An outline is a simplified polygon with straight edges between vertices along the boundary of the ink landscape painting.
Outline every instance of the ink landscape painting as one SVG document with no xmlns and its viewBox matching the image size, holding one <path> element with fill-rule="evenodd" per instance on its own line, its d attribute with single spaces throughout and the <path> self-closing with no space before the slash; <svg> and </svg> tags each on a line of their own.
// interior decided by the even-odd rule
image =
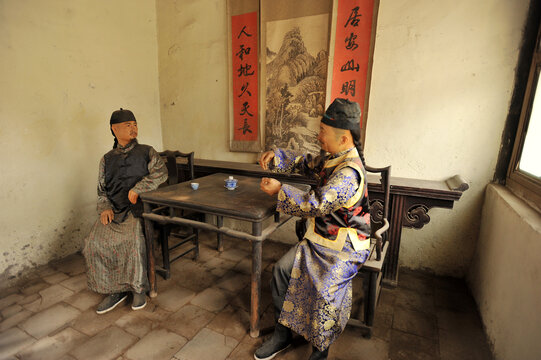
<svg viewBox="0 0 541 360">
<path fill-rule="evenodd" d="M 328 57 L 329 18 L 327 14 L 313 16 L 268 22 L 266 26 L 266 74 L 265 149 L 272 146 L 316 153 L 320 150 L 316 140 L 319 129 L 319 123 L 325 109 L 325 99 Z"/>
</svg>

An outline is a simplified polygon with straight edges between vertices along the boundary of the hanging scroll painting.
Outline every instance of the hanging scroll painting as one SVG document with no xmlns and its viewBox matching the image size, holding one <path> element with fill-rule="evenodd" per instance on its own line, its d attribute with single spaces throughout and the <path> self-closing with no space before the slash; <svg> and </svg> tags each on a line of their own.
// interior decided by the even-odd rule
<svg viewBox="0 0 541 360">
<path fill-rule="evenodd" d="M 258 1 L 242 0 L 228 0 L 229 31 L 230 87 L 229 91 L 230 105 L 230 149 L 234 151 L 257 152 L 261 150 L 259 110 L 259 30 L 258 18 L 259 6 Z"/>
<path fill-rule="evenodd" d="M 304 151 L 317 152 L 317 135 L 321 117 L 326 107 L 337 97 L 344 97 L 359 103 L 362 109 L 361 136 L 364 145 L 376 24 L 379 0 L 228 0 L 230 85 L 230 151 L 257 152 L 275 146 Z"/>
<path fill-rule="evenodd" d="M 319 151 L 317 140 L 320 119 L 324 112 L 328 62 L 331 1 L 300 0 L 292 2 L 285 0 L 263 0 L 261 5 L 262 25 L 261 31 L 262 37 L 262 76 L 261 103 L 264 108 L 264 148 L 268 149 L 274 146 L 296 150 L 315 152 Z"/>
<path fill-rule="evenodd" d="M 361 140 L 364 145 L 366 127 L 369 95 L 377 16 L 379 0 L 335 0 L 333 8 L 333 18 L 332 31 L 334 35 L 331 39 L 331 60 L 329 66 L 329 80 L 326 88 L 331 91 L 327 103 L 331 103 L 336 97 L 346 98 L 359 103 L 362 112 L 361 127 Z"/>
</svg>

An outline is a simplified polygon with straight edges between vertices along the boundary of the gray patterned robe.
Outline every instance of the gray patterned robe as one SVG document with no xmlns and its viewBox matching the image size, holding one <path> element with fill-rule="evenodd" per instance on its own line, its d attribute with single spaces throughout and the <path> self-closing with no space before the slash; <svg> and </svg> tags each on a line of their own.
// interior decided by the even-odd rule
<svg viewBox="0 0 541 360">
<path fill-rule="evenodd" d="M 86 258 L 88 287 L 93 291 L 104 294 L 109 294 L 128 291 L 135 291 L 139 293 L 149 290 L 146 267 L 146 250 L 145 239 L 143 234 L 141 220 L 129 213 L 125 221 L 119 223 L 115 221 L 105 225 L 101 223 L 99 215 L 105 210 L 114 208 L 106 195 L 105 172 L 105 162 L 103 156 L 99 165 L 98 188 L 98 199 L 97 206 L 98 218 L 85 242 L 83 253 Z M 154 190 L 167 179 L 167 170 L 164 163 L 157 152 L 150 147 L 148 168 L 149 174 L 143 178 L 131 189 L 138 194 L 148 191 Z M 131 151 L 136 143 L 136 139 L 125 147 L 118 145 L 117 151 L 124 153 Z"/>
</svg>

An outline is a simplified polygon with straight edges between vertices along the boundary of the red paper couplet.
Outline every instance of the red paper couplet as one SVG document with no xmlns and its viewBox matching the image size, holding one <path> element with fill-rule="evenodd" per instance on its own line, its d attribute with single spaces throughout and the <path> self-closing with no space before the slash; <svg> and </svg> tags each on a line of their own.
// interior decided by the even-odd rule
<svg viewBox="0 0 541 360">
<path fill-rule="evenodd" d="M 333 69 L 333 76 L 331 90 L 331 102 L 338 97 L 345 98 L 359 103 L 364 115 L 367 76 L 369 59 L 374 5 L 374 0 L 339 0 L 337 12 L 336 32 Z"/>
<path fill-rule="evenodd" d="M 236 15 L 231 17 L 232 52 L 232 82 L 234 121 L 234 133 L 233 140 L 238 141 L 256 141 L 258 138 L 258 85 L 258 41 L 257 12 L 245 13 L 247 14 Z"/>
</svg>

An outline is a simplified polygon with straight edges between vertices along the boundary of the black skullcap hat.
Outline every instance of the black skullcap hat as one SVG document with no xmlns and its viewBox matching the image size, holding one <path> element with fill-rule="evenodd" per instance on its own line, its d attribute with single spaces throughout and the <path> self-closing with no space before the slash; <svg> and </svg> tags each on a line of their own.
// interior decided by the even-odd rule
<svg viewBox="0 0 541 360">
<path fill-rule="evenodd" d="M 353 102 L 347 99 L 340 98 L 336 98 L 329 106 L 323 116 L 321 122 L 329 126 L 340 129 L 351 130 L 359 129 L 360 125 L 360 120 L 361 110 L 359 105 L 357 102 Z"/>
<path fill-rule="evenodd" d="M 110 125 L 125 122 L 132 121 L 136 121 L 134 114 L 129 110 L 120 108 L 120 110 L 117 110 L 112 113 L 110 120 Z"/>
</svg>

